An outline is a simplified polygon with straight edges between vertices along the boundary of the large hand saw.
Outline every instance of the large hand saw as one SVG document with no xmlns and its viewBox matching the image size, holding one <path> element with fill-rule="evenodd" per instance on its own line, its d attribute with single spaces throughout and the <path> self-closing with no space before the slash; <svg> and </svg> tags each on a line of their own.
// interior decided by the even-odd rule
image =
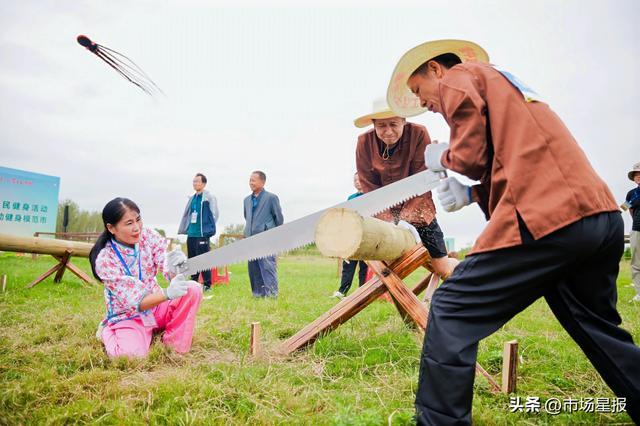
<svg viewBox="0 0 640 426">
<path fill-rule="evenodd" d="M 178 272 L 188 276 L 220 266 L 276 255 L 314 242 L 316 224 L 326 209 L 325 209 L 261 233 L 189 259 L 178 266 Z M 336 205 L 330 208 L 345 208 L 353 210 L 366 217 L 371 216 L 412 198 L 432 190 L 438 185 L 440 176 L 428 170 L 413 175 L 353 199 Z"/>
</svg>

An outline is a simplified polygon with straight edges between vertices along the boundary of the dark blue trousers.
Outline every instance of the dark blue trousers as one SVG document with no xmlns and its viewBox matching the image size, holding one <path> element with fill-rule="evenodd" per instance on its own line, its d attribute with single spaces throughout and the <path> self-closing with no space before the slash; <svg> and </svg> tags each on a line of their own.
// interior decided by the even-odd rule
<svg viewBox="0 0 640 426">
<path fill-rule="evenodd" d="M 338 291 L 343 294 L 346 295 L 351 287 L 356 268 L 359 264 L 359 286 L 365 285 L 366 280 L 366 276 L 368 271 L 368 267 L 365 261 L 350 260 L 350 262 L 342 261 L 342 268 L 341 283 Z"/>
<path fill-rule="evenodd" d="M 187 237 L 187 244 L 188 258 L 191 258 L 201 254 L 206 253 L 210 251 L 210 237 Z M 211 286 L 211 270 L 206 270 L 201 272 L 203 279 L 203 284 L 206 288 Z M 197 282 L 199 274 L 195 274 L 190 278 Z"/>
<path fill-rule="evenodd" d="M 418 424 L 443 426 L 471 424 L 471 413 L 478 342 L 491 334 L 539 298 L 544 297 L 559 322 L 580 347 L 607 384 L 618 397 L 626 397 L 626 411 L 636 423 L 640 425 L 640 348 L 635 345 L 630 334 L 620 327 L 621 319 L 616 309 L 617 297 L 616 281 L 623 248 L 623 222 L 619 212 L 599 214 L 582 219 L 538 240 L 534 240 L 521 220 L 520 227 L 523 243 L 518 246 L 469 256 L 457 266 L 452 275 L 435 292 L 431 303 L 421 359 L 419 381 L 415 404 Z"/>
</svg>

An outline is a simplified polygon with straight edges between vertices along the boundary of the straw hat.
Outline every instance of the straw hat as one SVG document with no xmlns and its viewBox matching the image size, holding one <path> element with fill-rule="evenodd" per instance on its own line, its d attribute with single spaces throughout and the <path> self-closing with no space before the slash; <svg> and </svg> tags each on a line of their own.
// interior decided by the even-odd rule
<svg viewBox="0 0 640 426">
<path fill-rule="evenodd" d="M 411 49 L 402 56 L 394 69 L 387 92 L 387 101 L 389 106 L 398 116 L 407 117 L 414 116 L 426 111 L 426 108 L 421 107 L 419 99 L 410 90 L 407 85 L 408 80 L 412 73 L 425 62 L 433 58 L 446 53 L 452 53 L 459 57 L 462 62 L 472 61 L 483 62 L 489 62 L 488 54 L 483 48 L 473 42 L 461 40 L 438 40 L 424 43 Z"/>
<path fill-rule="evenodd" d="M 640 162 L 635 164 L 634 165 L 631 171 L 628 172 L 628 178 L 633 181 L 634 181 L 633 175 L 637 172 L 640 172 Z"/>
<path fill-rule="evenodd" d="M 380 98 L 373 101 L 372 108 L 372 112 L 366 115 L 359 117 L 354 120 L 355 127 L 361 128 L 366 127 L 372 124 L 372 120 L 377 119 L 383 119 L 397 117 L 399 115 L 395 113 L 388 107 L 386 99 Z"/>
</svg>

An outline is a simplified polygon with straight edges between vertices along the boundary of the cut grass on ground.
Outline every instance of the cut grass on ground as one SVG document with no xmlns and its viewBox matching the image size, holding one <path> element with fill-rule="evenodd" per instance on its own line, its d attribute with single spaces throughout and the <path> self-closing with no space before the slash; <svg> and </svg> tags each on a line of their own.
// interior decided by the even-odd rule
<svg viewBox="0 0 640 426">
<path fill-rule="evenodd" d="M 104 312 L 102 289 L 95 285 L 87 286 L 67 271 L 61 284 L 54 284 L 51 278 L 30 290 L 24 286 L 53 264 L 48 255 L 37 259 L 0 252 L 0 273 L 9 276 L 6 292 L 0 294 L 0 424 L 41 424 L 84 423 L 109 424 L 342 424 L 346 425 L 411 424 L 422 336 L 405 325 L 391 303 L 378 300 L 347 323 L 307 349 L 285 359 L 274 354 L 276 346 L 336 303 L 330 296 L 338 287 L 337 262 L 312 255 L 279 258 L 280 296 L 277 300 L 256 300 L 251 297 L 246 265 L 231 266 L 231 284 L 214 288 L 200 308 L 192 351 L 183 357 L 173 353 L 155 339 L 148 359 L 110 361 L 93 333 Z M 543 300 L 537 302 L 479 345 L 479 361 L 499 382 L 503 342 L 517 338 L 519 344 L 518 397 L 563 398 L 614 397 L 579 349 L 553 317 Z M 485 379 L 477 376 L 473 410 L 474 424 L 631 424 L 627 414 L 595 413 L 510 413 L 508 395 L 492 395 Z M 619 281 L 619 309 L 625 327 L 638 343 L 640 339 L 640 304 L 632 304 L 628 261 L 623 261 Z M 248 356 L 250 322 L 260 321 L 265 354 L 256 360 Z M 73 259 L 83 270 L 90 271 L 86 259 Z M 406 281 L 415 284 L 424 272 L 419 270 Z"/>
</svg>

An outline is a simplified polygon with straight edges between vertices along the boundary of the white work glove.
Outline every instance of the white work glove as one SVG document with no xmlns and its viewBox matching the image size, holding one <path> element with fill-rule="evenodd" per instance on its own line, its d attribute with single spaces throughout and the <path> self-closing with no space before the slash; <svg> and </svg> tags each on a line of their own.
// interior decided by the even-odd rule
<svg viewBox="0 0 640 426">
<path fill-rule="evenodd" d="M 449 143 L 431 143 L 426 146 L 425 153 L 425 164 L 428 169 L 434 172 L 441 172 L 447 169 L 442 165 L 441 160 L 443 154 L 449 147 Z"/>
<path fill-rule="evenodd" d="M 444 209 L 448 212 L 456 211 L 468 205 L 472 202 L 471 193 L 471 188 L 468 186 L 461 183 L 454 177 L 447 177 L 441 181 L 437 189 L 439 201 Z"/>
<path fill-rule="evenodd" d="M 413 236 L 416 242 L 416 244 L 418 244 L 422 243 L 421 239 L 417 230 L 414 226 L 407 222 L 403 220 L 400 220 L 397 224 L 397 226 L 409 230 Z"/>
<path fill-rule="evenodd" d="M 183 296 L 187 293 L 189 286 L 189 281 L 185 280 L 184 276 L 181 274 L 177 274 L 171 281 L 169 286 L 165 289 L 163 289 L 163 293 L 168 300 L 171 300 L 179 298 Z"/>
<path fill-rule="evenodd" d="M 177 266 L 185 262 L 187 258 L 183 252 L 179 244 L 171 251 L 166 253 L 163 268 L 164 272 L 169 272 L 174 274 L 178 274 Z"/>
</svg>

